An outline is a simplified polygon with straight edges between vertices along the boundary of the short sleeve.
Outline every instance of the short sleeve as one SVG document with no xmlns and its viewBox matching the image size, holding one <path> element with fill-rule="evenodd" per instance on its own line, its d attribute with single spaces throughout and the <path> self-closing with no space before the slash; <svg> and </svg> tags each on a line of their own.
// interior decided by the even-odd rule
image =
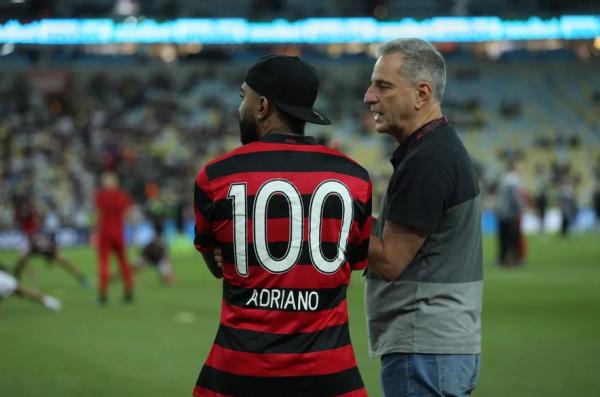
<svg viewBox="0 0 600 397">
<path fill-rule="evenodd" d="M 209 184 L 205 169 L 206 168 L 202 168 L 195 179 L 194 194 L 195 231 L 194 245 L 199 252 L 211 252 L 216 246 L 216 240 L 211 223 L 211 216 L 214 205 L 213 199 L 210 193 Z"/>
<path fill-rule="evenodd" d="M 434 158 L 429 156 L 416 156 L 408 159 L 394 175 L 388 191 L 388 200 L 389 209 L 385 219 L 401 224 L 413 227 L 428 234 L 434 232 L 444 212 L 448 207 L 453 189 L 453 182 L 445 167 Z"/>
</svg>

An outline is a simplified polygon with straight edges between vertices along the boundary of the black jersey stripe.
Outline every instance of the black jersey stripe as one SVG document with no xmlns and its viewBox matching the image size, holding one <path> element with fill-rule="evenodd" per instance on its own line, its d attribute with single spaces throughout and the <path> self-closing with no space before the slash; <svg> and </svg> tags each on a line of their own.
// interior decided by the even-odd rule
<svg viewBox="0 0 600 397">
<path fill-rule="evenodd" d="M 370 196 L 369 199 L 366 203 L 362 203 L 358 201 L 354 200 L 354 213 L 359 215 L 355 215 L 355 219 L 356 218 L 361 229 L 364 224 L 370 217 L 372 213 L 372 199 Z"/>
<path fill-rule="evenodd" d="M 289 151 L 279 150 L 247 153 L 235 155 L 209 165 L 205 168 L 208 179 L 212 180 L 237 173 L 264 172 L 294 172 L 298 173 L 317 172 L 337 173 L 358 178 L 370 183 L 368 172 L 360 166 L 342 157 L 331 154 L 312 151 Z"/>
<path fill-rule="evenodd" d="M 262 377 L 242 376 L 218 370 L 209 366 L 204 366 L 197 380 L 197 385 L 204 388 L 223 394 L 239 397 L 279 397 L 283 396 L 290 397 L 329 397 L 346 393 L 363 388 L 364 386 L 358 370 L 355 366 L 347 370 L 331 374 L 314 376 L 274 377 Z"/>
<path fill-rule="evenodd" d="M 269 252 L 272 258 L 277 259 L 281 259 L 288 251 L 289 241 L 281 241 L 279 242 L 271 242 L 267 243 Z M 337 256 L 338 250 L 338 242 L 321 242 L 321 252 L 324 257 L 329 260 L 333 260 Z M 221 242 L 219 246 L 221 249 L 224 263 L 235 263 L 235 255 L 234 244 Z M 312 260 L 310 254 L 308 241 L 303 241 L 302 246 L 297 265 L 312 265 Z M 362 242 L 358 245 L 352 244 L 347 244 L 346 259 L 348 261 L 350 254 L 360 257 L 362 251 L 368 251 L 368 243 Z M 249 242 L 247 245 L 247 262 L 249 266 L 259 266 L 260 264 L 254 248 L 254 244 Z"/>
<path fill-rule="evenodd" d="M 251 353 L 272 354 L 299 354 L 336 349 L 350 344 L 350 336 L 347 323 L 339 325 L 331 326 L 319 331 L 310 333 L 282 334 L 274 334 L 228 327 L 222 324 L 220 325 L 214 342 L 224 348 L 232 350 Z"/>
<path fill-rule="evenodd" d="M 214 203 L 198 185 L 199 184 L 194 184 L 194 199 L 195 207 L 206 219 L 210 220 L 212 217 L 212 211 L 214 207 Z"/>
<path fill-rule="evenodd" d="M 358 263 L 363 261 L 367 259 L 368 257 L 369 238 L 367 238 L 358 244 L 350 246 L 348 251 L 347 260 L 350 263 Z"/>
<path fill-rule="evenodd" d="M 217 245 L 217 241 L 215 235 L 211 233 L 198 233 L 198 229 L 194 228 L 195 232 L 194 239 L 194 243 L 196 246 L 207 247 L 214 247 Z"/>
<path fill-rule="evenodd" d="M 293 300 L 297 303 L 299 294 L 305 297 L 307 294 L 314 291 L 319 295 L 318 304 L 313 311 L 317 311 L 337 308 L 346 297 L 347 285 L 342 285 L 335 288 L 309 289 L 293 288 L 295 289 L 281 288 L 277 288 L 278 291 L 277 304 L 273 304 L 275 297 L 272 296 L 273 289 L 269 289 L 262 297 L 261 294 L 262 288 L 246 288 L 235 286 L 225 281 L 223 283 L 223 299 L 230 305 L 248 308 L 285 311 L 291 311 L 298 312 L 287 301 L 287 294 L 294 293 Z M 253 294 L 259 294 L 254 301 Z M 263 302 L 265 307 L 260 307 Z M 268 298 L 268 302 L 264 301 Z"/>
</svg>

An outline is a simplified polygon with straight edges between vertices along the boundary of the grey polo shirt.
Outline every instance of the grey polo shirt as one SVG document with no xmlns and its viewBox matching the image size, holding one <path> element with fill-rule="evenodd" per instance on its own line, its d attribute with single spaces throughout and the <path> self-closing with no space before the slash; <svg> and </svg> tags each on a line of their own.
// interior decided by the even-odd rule
<svg viewBox="0 0 600 397">
<path fill-rule="evenodd" d="M 365 294 L 370 356 L 393 353 L 454 354 L 479 354 L 480 348 L 483 273 L 482 269 L 481 204 L 479 185 L 469 155 L 453 128 L 443 118 L 431 122 L 414 133 L 397 148 L 391 161 L 394 168 L 383 203 L 379 224 L 373 232 L 381 238 L 385 219 L 411 226 L 428 234 L 423 245 L 405 271 L 394 282 L 385 282 L 373 270 L 367 269 Z"/>
</svg>

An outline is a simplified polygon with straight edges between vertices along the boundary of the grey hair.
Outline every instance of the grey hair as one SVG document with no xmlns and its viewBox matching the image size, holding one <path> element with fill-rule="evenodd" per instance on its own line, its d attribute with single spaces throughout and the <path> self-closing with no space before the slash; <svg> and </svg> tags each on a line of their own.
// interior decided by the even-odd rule
<svg viewBox="0 0 600 397">
<path fill-rule="evenodd" d="M 432 44 L 426 41 L 415 38 L 402 38 L 389 41 L 381 45 L 378 51 L 378 57 L 394 53 L 400 53 L 404 56 L 400 72 L 410 83 L 415 84 L 419 81 L 426 81 L 432 84 L 433 90 L 433 96 L 440 104 L 444 95 L 446 80 L 446 65 L 443 57 Z"/>
</svg>

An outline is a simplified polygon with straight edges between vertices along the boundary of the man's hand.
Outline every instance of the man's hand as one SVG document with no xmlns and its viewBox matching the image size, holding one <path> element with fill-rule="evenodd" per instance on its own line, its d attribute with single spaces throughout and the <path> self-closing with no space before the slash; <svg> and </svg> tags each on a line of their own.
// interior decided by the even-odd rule
<svg viewBox="0 0 600 397">
<path fill-rule="evenodd" d="M 218 266 L 221 270 L 223 265 L 222 262 L 222 257 L 220 248 L 216 248 L 213 252 L 214 258 L 214 260 L 217 266 Z"/>
<path fill-rule="evenodd" d="M 202 253 L 203 258 L 208 268 L 213 275 L 217 278 L 223 278 L 222 267 L 222 261 L 221 252 L 218 248 L 214 250 L 212 254 L 208 253 Z"/>
</svg>

